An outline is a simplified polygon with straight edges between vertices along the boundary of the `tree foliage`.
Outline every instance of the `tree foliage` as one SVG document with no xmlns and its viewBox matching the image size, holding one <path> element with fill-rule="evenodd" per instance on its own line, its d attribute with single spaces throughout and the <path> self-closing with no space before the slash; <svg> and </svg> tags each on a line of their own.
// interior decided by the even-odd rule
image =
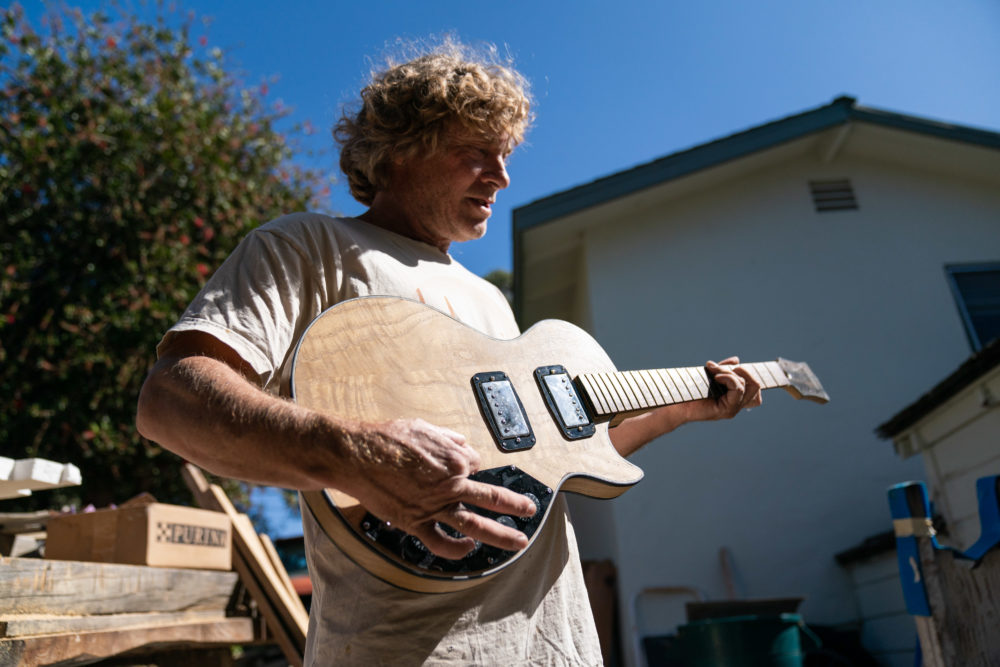
<svg viewBox="0 0 1000 667">
<path fill-rule="evenodd" d="M 46 26 L 36 30 L 16 7 L 0 11 L 0 397 L 0 454 L 14 458 L 39 457 L 74 463 L 83 470 L 83 487 L 34 495 L 36 505 L 78 500 L 104 505 L 148 490 L 165 502 L 187 499 L 175 457 L 138 435 L 134 427 L 135 401 L 162 333 L 174 322 L 208 276 L 250 229 L 282 213 L 316 206 L 322 184 L 320 174 L 293 166 L 296 147 L 275 125 L 286 112 L 266 103 L 266 84 L 246 88 L 229 72 L 221 50 L 209 48 L 193 17 L 161 16 L 147 23 L 128 13 L 82 15 L 78 12 L 50 13 Z"/>
</svg>

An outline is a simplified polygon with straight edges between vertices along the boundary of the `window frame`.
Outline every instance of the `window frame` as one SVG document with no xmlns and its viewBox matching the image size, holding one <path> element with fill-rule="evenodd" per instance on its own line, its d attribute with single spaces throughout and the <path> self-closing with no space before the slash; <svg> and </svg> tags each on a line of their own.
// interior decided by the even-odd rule
<svg viewBox="0 0 1000 667">
<path fill-rule="evenodd" d="M 1000 261 L 950 264 L 944 266 L 945 274 L 969 342 L 974 351 L 978 351 L 991 341 L 981 341 L 974 325 L 971 313 L 966 302 L 966 295 L 962 293 L 955 274 L 978 273 L 997 273 L 1000 277 Z"/>
</svg>

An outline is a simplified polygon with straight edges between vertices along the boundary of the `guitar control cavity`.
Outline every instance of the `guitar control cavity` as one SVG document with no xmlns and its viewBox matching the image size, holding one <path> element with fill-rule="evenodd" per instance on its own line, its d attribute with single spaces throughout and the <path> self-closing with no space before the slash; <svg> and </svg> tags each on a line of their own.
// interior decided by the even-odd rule
<svg viewBox="0 0 1000 667">
<path fill-rule="evenodd" d="M 536 368 L 534 375 L 550 412 L 557 423 L 564 437 L 570 440 L 592 437 L 596 430 L 589 412 L 576 387 L 565 368 L 561 364 Z"/>
<path fill-rule="evenodd" d="M 513 385 L 505 373 L 497 371 L 474 374 L 471 381 L 484 417 L 498 446 L 505 451 L 517 451 L 531 448 L 536 441 L 526 413 Z"/>
<path fill-rule="evenodd" d="M 513 558 L 518 552 L 503 550 L 477 541 L 473 550 L 460 559 L 446 559 L 434 554 L 417 538 L 389 525 L 368 512 L 361 522 L 365 537 L 411 565 L 430 574 L 465 575 L 480 572 L 504 563 Z M 513 517 L 473 506 L 467 508 L 472 511 L 522 532 L 531 539 L 540 526 L 555 495 L 551 489 L 514 466 L 503 466 L 481 471 L 469 476 L 475 481 L 505 487 L 529 497 L 536 503 L 537 510 L 532 517 Z M 449 526 L 438 523 L 442 530 L 451 537 L 462 537 L 461 533 Z"/>
</svg>

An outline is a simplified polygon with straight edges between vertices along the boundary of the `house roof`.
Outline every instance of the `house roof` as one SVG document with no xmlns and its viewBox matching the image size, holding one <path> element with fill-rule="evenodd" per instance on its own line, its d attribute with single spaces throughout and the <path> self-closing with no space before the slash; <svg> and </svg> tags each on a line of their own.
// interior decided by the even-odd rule
<svg viewBox="0 0 1000 667">
<path fill-rule="evenodd" d="M 573 318 L 582 315 L 574 311 L 580 252 L 580 230 L 614 216 L 606 215 L 610 209 L 631 200 L 633 206 L 641 206 L 668 191 L 679 193 L 712 184 L 801 151 L 815 150 L 822 162 L 830 162 L 847 145 L 869 156 L 893 151 L 906 167 L 957 170 L 998 183 L 995 166 L 1000 155 L 1000 133 L 861 106 L 852 97 L 842 96 L 823 106 L 747 129 L 553 194 L 514 209 L 512 217 L 515 314 L 523 326 L 543 317 Z"/>
<path fill-rule="evenodd" d="M 888 439 L 892 438 L 911 426 L 955 395 L 981 376 L 1000 364 L 1000 339 L 999 337 L 967 359 L 960 367 L 913 403 L 902 410 L 884 423 L 877 427 L 876 432 L 881 438 Z"/>
<path fill-rule="evenodd" d="M 770 122 L 642 164 L 548 196 L 517 208 L 513 212 L 513 226 L 515 237 L 520 232 L 548 221 L 656 185 L 812 134 L 853 121 L 858 121 L 1000 150 L 1000 133 L 942 122 L 858 105 L 853 97 L 841 96 L 826 105 Z"/>
</svg>

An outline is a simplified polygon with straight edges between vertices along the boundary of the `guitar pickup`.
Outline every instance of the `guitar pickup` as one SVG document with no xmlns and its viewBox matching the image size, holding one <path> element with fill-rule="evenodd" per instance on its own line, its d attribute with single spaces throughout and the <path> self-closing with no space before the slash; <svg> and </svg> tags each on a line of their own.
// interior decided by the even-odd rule
<svg viewBox="0 0 1000 667">
<path fill-rule="evenodd" d="M 506 451 L 517 451 L 531 448 L 537 442 L 522 404 L 507 375 L 500 371 L 477 373 L 472 378 L 472 385 L 478 399 L 482 413 L 499 447 Z"/>
<path fill-rule="evenodd" d="M 551 413 L 565 438 L 572 440 L 593 436 L 596 430 L 591 417 L 583 403 L 575 385 L 565 368 L 561 364 L 536 368 L 534 374 L 540 390 Z"/>
</svg>

